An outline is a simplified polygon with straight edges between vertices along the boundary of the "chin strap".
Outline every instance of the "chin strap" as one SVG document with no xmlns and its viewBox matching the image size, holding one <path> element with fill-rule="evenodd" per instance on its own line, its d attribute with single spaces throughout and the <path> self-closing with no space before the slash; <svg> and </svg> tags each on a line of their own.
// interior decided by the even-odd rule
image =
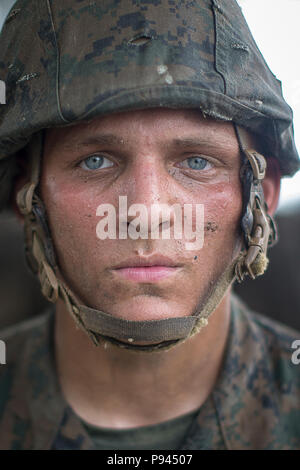
<svg viewBox="0 0 300 470">
<path fill-rule="evenodd" d="M 17 203 L 25 221 L 25 234 L 26 256 L 30 268 L 39 278 L 43 295 L 51 302 L 55 303 L 60 298 L 64 301 L 67 309 L 80 329 L 86 332 L 95 345 L 108 342 L 113 345 L 131 350 L 148 352 L 168 350 L 196 334 L 208 323 L 208 317 L 218 306 L 229 287 L 236 278 L 241 282 L 247 274 L 254 278 L 264 272 L 267 266 L 267 248 L 276 233 L 274 222 L 267 214 L 261 183 L 265 175 L 266 163 L 264 157 L 249 148 L 246 140 L 247 136 L 241 128 L 236 127 L 238 138 L 247 161 L 243 168 L 249 184 L 246 190 L 249 194 L 248 200 L 242 222 L 242 226 L 245 238 L 243 251 L 227 268 L 221 275 L 211 290 L 206 300 L 193 315 L 185 317 L 168 318 L 160 320 L 134 321 L 116 317 L 102 311 L 96 310 L 82 304 L 73 292 L 67 287 L 57 265 L 53 245 L 48 227 L 46 215 L 43 203 L 36 193 L 39 182 L 40 163 L 42 155 L 44 133 L 36 134 L 29 145 L 29 153 L 31 161 L 31 181 L 20 190 L 17 196 Z M 151 344 L 138 345 L 134 342 L 142 342 Z"/>
<path fill-rule="evenodd" d="M 269 247 L 274 245 L 277 241 L 277 228 L 274 220 L 268 213 L 268 209 L 264 197 L 262 183 L 265 177 L 267 165 L 265 158 L 252 148 L 249 136 L 245 130 L 235 124 L 235 128 L 241 150 L 245 158 L 245 161 L 241 169 L 241 180 L 244 181 L 243 194 L 244 205 L 242 221 L 242 229 L 244 236 L 244 248 L 236 265 L 235 271 L 238 282 L 242 282 L 245 277 L 250 276 L 253 280 L 258 276 L 263 275 L 267 268 L 268 264 L 267 252 Z"/>
</svg>

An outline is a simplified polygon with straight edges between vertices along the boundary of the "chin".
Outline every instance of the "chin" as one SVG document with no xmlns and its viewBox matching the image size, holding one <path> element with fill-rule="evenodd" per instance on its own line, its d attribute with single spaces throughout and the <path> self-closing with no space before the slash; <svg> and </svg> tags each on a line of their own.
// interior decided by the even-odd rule
<svg viewBox="0 0 300 470">
<path fill-rule="evenodd" d="M 176 317 L 183 317 L 188 315 L 187 310 L 180 307 L 179 302 L 171 301 L 167 302 L 158 298 L 153 298 L 146 296 L 139 296 L 138 298 L 132 299 L 129 301 L 123 301 L 119 304 L 115 304 L 110 308 L 100 309 L 116 317 L 117 317 L 133 321 L 140 321 L 157 320 Z"/>
</svg>

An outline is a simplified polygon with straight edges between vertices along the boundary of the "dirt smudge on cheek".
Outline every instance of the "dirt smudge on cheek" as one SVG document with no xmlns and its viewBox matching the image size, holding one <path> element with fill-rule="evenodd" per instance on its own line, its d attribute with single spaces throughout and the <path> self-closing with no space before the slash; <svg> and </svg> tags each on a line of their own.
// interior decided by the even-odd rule
<svg viewBox="0 0 300 470">
<path fill-rule="evenodd" d="M 213 233 L 217 231 L 218 229 L 219 228 L 217 223 L 212 221 L 210 221 L 206 223 L 204 227 L 205 231 L 211 232 Z"/>
</svg>

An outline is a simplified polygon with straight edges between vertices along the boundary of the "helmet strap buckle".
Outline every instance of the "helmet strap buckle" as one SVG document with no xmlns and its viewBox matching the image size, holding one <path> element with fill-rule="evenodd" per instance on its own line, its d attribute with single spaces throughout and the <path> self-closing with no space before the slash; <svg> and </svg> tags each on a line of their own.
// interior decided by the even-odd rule
<svg viewBox="0 0 300 470">
<path fill-rule="evenodd" d="M 265 157 L 254 150 L 250 148 L 249 140 L 245 131 L 237 125 L 236 130 L 241 149 L 247 158 L 247 164 L 250 165 L 252 172 L 249 199 L 246 210 L 247 219 L 249 223 L 243 225 L 246 247 L 241 254 L 236 264 L 235 271 L 238 282 L 242 282 L 247 275 L 254 279 L 264 273 L 268 265 L 268 259 L 267 255 L 268 247 L 274 244 L 277 239 L 277 231 L 276 224 L 273 218 L 267 213 L 268 209 L 265 202 L 262 184 L 265 177 L 267 165 Z"/>
</svg>

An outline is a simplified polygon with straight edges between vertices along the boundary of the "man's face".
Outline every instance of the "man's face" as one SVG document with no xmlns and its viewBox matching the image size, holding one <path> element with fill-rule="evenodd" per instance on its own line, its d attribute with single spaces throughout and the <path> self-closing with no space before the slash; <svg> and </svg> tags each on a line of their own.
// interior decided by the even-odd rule
<svg viewBox="0 0 300 470">
<path fill-rule="evenodd" d="M 75 126 L 47 131 L 40 189 L 45 204 L 60 269 L 67 284 L 87 306 L 130 320 L 148 320 L 191 315 L 202 303 L 221 274 L 240 250 L 240 221 L 242 205 L 241 186 L 239 177 L 240 163 L 239 147 L 232 124 L 202 118 L 196 110 L 151 109 L 117 114 L 99 118 L 89 123 L 81 123 Z M 159 239 L 151 238 L 149 222 L 149 237 L 144 239 L 118 238 L 122 222 L 118 220 L 119 196 L 127 196 L 127 206 L 138 203 L 147 209 L 149 218 L 154 204 L 179 205 L 183 216 L 185 205 L 194 205 L 193 229 L 196 222 L 196 205 L 201 204 L 204 209 L 204 243 L 202 248 L 187 249 L 185 237 L 176 239 L 171 229 L 171 239 L 162 239 L 162 232 L 175 221 L 171 218 L 168 222 L 161 219 Z M 101 218 L 97 209 L 101 204 L 110 204 L 116 208 L 117 237 L 100 240 L 95 231 Z M 150 260 L 154 266 L 141 267 Z M 129 223 L 135 217 L 127 217 Z M 170 259 L 168 264 L 162 256 Z"/>
</svg>

